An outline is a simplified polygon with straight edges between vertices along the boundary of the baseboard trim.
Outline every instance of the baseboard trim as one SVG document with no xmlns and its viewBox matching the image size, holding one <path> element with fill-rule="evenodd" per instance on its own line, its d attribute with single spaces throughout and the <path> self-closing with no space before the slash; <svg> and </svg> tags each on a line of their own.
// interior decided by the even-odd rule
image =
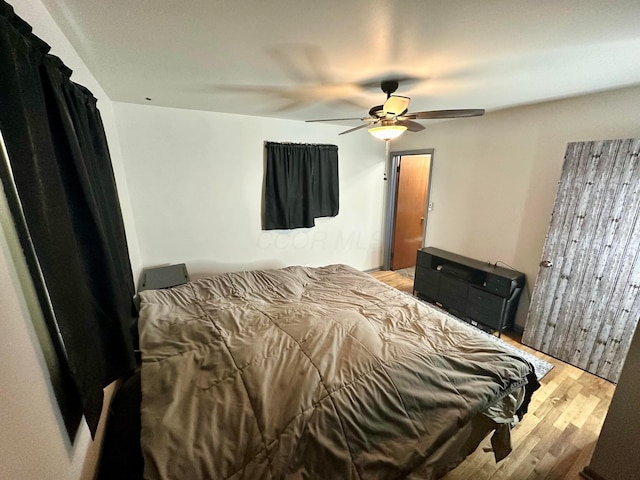
<svg viewBox="0 0 640 480">
<path fill-rule="evenodd" d="M 365 273 L 370 273 L 383 270 L 382 269 L 382 266 L 378 266 L 380 267 L 371 268 L 373 269 L 369 269 L 362 271 Z"/>
<path fill-rule="evenodd" d="M 579 473 L 581 477 L 587 480 L 606 480 L 606 478 L 597 473 L 592 469 L 588 466 L 585 466 L 583 470 Z"/>
<path fill-rule="evenodd" d="M 524 332 L 524 327 L 514 324 L 511 328 L 511 330 L 518 334 L 522 335 Z"/>
</svg>

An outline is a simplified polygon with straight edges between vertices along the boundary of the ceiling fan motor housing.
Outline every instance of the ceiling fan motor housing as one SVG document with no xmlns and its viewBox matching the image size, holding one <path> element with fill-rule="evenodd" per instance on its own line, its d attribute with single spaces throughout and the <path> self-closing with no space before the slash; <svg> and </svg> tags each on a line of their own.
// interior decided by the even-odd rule
<svg viewBox="0 0 640 480">
<path fill-rule="evenodd" d="M 371 107 L 371 109 L 369 111 L 369 116 L 372 117 L 378 117 L 382 115 L 383 110 L 384 106 L 382 105 L 378 105 Z"/>
<path fill-rule="evenodd" d="M 381 90 L 389 96 L 397 90 L 398 86 L 398 81 L 394 80 L 386 80 L 381 82 Z"/>
</svg>

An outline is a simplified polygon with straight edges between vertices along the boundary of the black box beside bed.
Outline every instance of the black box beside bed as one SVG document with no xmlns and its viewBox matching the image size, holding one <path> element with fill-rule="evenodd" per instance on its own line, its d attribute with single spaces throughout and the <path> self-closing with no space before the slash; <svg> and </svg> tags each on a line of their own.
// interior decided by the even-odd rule
<svg viewBox="0 0 640 480">
<path fill-rule="evenodd" d="M 101 465 L 102 478 L 140 478 L 143 464 L 146 479 L 373 478 L 438 478 L 459 464 L 491 431 L 497 461 L 510 452 L 509 431 L 515 417 L 523 415 L 538 384 L 531 364 L 439 311 L 348 266 L 334 265 L 320 268 L 290 267 L 284 269 L 223 274 L 165 290 L 141 291 L 140 346 L 142 351 L 141 386 L 134 377 L 115 397 Z M 113 440 L 128 433 L 117 429 L 116 409 L 128 410 L 129 440 Z M 114 473 L 114 464 L 125 466 Z M 114 441 L 121 449 L 109 447 Z"/>
</svg>

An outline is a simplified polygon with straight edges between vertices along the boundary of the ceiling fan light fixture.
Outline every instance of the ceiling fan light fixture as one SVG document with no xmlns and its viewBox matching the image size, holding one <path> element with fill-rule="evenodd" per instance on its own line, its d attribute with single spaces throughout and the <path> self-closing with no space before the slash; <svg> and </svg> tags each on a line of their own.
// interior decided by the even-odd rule
<svg viewBox="0 0 640 480">
<path fill-rule="evenodd" d="M 369 133 L 375 137 L 381 140 L 388 141 L 396 138 L 403 134 L 407 129 L 407 127 L 403 125 L 388 125 L 384 126 L 375 127 L 368 129 Z"/>
</svg>

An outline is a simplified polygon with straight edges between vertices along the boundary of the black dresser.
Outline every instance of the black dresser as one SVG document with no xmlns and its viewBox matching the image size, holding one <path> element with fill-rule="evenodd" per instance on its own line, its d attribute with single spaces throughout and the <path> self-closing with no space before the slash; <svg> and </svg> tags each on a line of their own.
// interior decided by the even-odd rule
<svg viewBox="0 0 640 480">
<path fill-rule="evenodd" d="M 460 318 L 487 331 L 501 331 L 513 326 L 517 305 L 525 280 L 524 274 L 514 270 L 493 265 L 432 247 L 428 247 L 418 250 L 414 286 L 414 292 L 418 297 L 440 306 Z"/>
</svg>

